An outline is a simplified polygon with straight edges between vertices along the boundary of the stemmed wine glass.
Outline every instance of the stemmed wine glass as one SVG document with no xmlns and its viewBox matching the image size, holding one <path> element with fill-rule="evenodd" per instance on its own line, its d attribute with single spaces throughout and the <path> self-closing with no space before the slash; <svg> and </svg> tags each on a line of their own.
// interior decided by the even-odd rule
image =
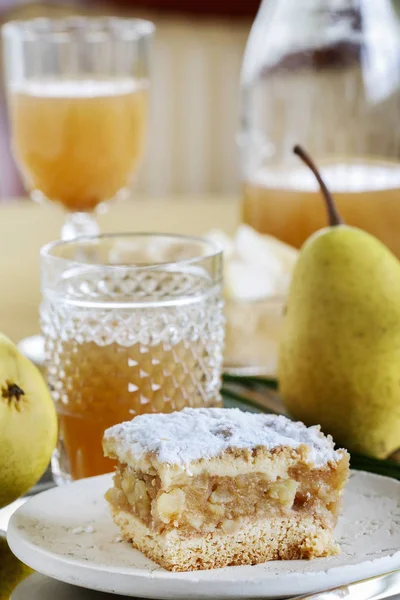
<svg viewBox="0 0 400 600">
<path fill-rule="evenodd" d="M 34 200 L 51 202 L 61 205 L 68 212 L 62 231 L 62 239 L 99 233 L 94 213 L 106 202 L 126 195 L 143 151 L 148 109 L 149 65 L 150 46 L 155 26 L 150 22 L 138 19 L 69 17 L 64 19 L 37 19 L 7 23 L 2 29 L 4 48 L 5 72 L 12 132 L 12 148 L 26 186 Z"/>
</svg>

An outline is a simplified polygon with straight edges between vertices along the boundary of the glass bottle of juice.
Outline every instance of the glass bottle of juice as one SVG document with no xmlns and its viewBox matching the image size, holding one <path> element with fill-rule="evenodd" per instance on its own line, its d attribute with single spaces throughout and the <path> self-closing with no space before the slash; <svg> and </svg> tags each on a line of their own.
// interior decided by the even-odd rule
<svg viewBox="0 0 400 600">
<path fill-rule="evenodd" d="M 347 223 L 358 226 L 376 235 L 400 257 L 400 64 L 399 3 L 395 0 L 263 0 L 248 41 L 242 72 L 242 121 L 240 139 L 243 188 L 242 219 L 261 232 L 270 234 L 298 248 L 312 232 L 326 224 L 325 212 L 314 178 L 292 153 L 293 144 L 302 144 L 317 161 Z"/>
</svg>

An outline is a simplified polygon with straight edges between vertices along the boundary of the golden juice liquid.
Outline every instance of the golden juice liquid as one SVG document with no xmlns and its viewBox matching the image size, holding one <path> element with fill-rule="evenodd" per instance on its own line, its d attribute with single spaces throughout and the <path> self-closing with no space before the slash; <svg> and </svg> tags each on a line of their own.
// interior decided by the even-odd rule
<svg viewBox="0 0 400 600">
<path fill-rule="evenodd" d="M 121 190 L 128 186 L 142 154 L 147 118 L 148 95 L 146 83 L 132 79 L 110 79 L 104 80 L 33 80 L 11 92 L 10 103 L 14 153 L 29 188 L 50 200 L 62 204 L 68 211 L 91 211 L 101 202 L 111 199 Z"/>
<path fill-rule="evenodd" d="M 101 346 L 93 342 L 78 343 L 74 342 L 64 343 L 61 353 L 54 347 L 54 354 L 48 357 L 53 366 L 53 375 L 49 373 L 50 385 L 60 391 L 60 397 L 56 404 L 59 420 L 59 452 L 67 457 L 69 465 L 68 470 L 73 480 L 109 472 L 113 466 L 111 460 L 103 457 L 102 440 L 105 429 L 115 424 L 132 419 L 135 415 L 152 412 L 171 412 L 182 409 L 186 406 L 199 407 L 221 405 L 217 387 L 207 400 L 200 388 L 205 382 L 204 364 L 209 358 L 202 340 L 196 342 L 182 341 L 169 348 L 162 343 L 147 349 L 138 343 L 130 347 L 123 346 L 117 343 Z"/>
<path fill-rule="evenodd" d="M 334 194 L 340 213 L 347 224 L 359 227 L 374 235 L 384 243 L 400 258 L 400 164 L 384 161 L 350 159 L 326 162 L 320 162 L 322 174 L 329 188 Z M 265 169 L 244 183 L 244 195 L 242 211 L 243 221 L 261 232 L 272 235 L 289 244 L 299 248 L 314 231 L 327 225 L 326 209 L 319 190 L 310 171 L 301 167 L 290 170 Z"/>
</svg>

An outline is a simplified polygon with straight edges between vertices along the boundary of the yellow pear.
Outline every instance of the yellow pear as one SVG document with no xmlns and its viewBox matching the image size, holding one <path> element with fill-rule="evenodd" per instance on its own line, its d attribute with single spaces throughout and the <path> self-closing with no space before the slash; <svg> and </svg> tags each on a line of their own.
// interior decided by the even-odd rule
<svg viewBox="0 0 400 600">
<path fill-rule="evenodd" d="M 334 202 L 311 158 L 298 146 L 295 150 L 314 172 L 320 184 L 327 205 L 330 226 L 315 233 L 303 246 L 293 274 L 288 300 L 279 357 L 279 384 L 282 398 L 292 416 L 309 424 L 321 424 L 323 431 L 332 434 L 336 442 L 352 451 L 383 458 L 400 448 L 400 262 L 380 241 L 360 229 L 344 225 L 337 212 Z"/>
<path fill-rule="evenodd" d="M 22 495 L 38 481 L 45 471 L 56 443 L 57 433 L 57 419 L 54 405 L 50 393 L 40 372 L 18 349 L 8 338 L 0 333 L 0 508 L 10 503 Z"/>
<path fill-rule="evenodd" d="M 10 600 L 12 592 L 18 584 L 30 574 L 33 572 L 32 570 L 21 562 L 14 556 L 9 548 L 6 539 L 0 534 L 0 600 Z"/>
</svg>

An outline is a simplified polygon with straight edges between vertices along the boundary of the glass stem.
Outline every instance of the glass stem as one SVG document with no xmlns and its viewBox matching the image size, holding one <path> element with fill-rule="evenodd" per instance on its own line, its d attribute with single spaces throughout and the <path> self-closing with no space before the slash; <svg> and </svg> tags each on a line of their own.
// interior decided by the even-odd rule
<svg viewBox="0 0 400 600">
<path fill-rule="evenodd" d="M 83 236 L 98 235 L 100 231 L 98 223 L 92 214 L 93 213 L 77 212 L 68 213 L 61 231 L 61 236 L 63 240 L 68 240 Z"/>
</svg>

